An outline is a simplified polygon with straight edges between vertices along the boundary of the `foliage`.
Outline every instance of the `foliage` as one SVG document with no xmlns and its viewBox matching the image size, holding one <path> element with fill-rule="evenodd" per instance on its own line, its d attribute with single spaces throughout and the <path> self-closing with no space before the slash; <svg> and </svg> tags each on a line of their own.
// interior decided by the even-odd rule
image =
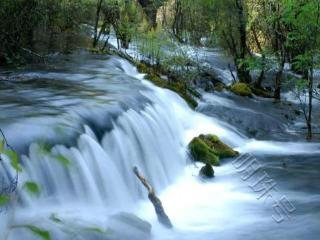
<svg viewBox="0 0 320 240">
<path fill-rule="evenodd" d="M 28 181 L 29 182 L 25 182 L 23 186 L 23 188 L 27 190 L 27 192 L 31 194 L 33 196 L 39 196 L 40 192 L 40 188 L 37 183 Z"/>
<path fill-rule="evenodd" d="M 67 158 L 61 154 L 59 154 L 54 158 L 56 159 L 65 167 L 69 167 L 71 163 L 71 161 Z"/>
<path fill-rule="evenodd" d="M 129 47 L 129 44 L 137 31 L 141 21 L 141 13 L 134 2 L 127 3 L 126 1 L 122 3 L 120 15 L 120 19 L 118 23 L 115 28 L 116 33 L 117 37 L 121 40 L 122 44 L 122 47 L 127 48 Z"/>
<path fill-rule="evenodd" d="M 64 32 L 70 32 L 80 30 L 83 23 L 88 23 L 88 16 L 90 16 L 90 6 L 93 2 L 93 0 L 20 0 L 16 1 L 8 0 L 2 0 L 0 3 L 0 64 L 23 64 L 27 61 L 35 58 L 41 61 L 41 55 L 35 49 L 38 43 L 45 41 L 48 41 L 48 49 L 50 46 L 50 42 L 54 35 Z"/>
<path fill-rule="evenodd" d="M 166 59 L 167 59 L 168 55 L 169 52 L 173 52 L 176 48 L 175 44 L 174 44 L 166 33 L 159 27 L 160 28 L 152 29 L 150 30 L 145 33 L 141 33 L 141 34 L 138 41 L 138 49 L 142 56 L 148 61 L 152 64 L 159 65 Z"/>
<path fill-rule="evenodd" d="M 49 231 L 45 230 L 42 229 L 32 225 L 26 225 L 22 227 L 29 229 L 27 230 L 29 230 L 37 236 L 41 238 L 43 240 L 51 240 L 51 236 Z"/>
<path fill-rule="evenodd" d="M 10 196 L 4 195 L 0 195 L 0 207 L 4 206 L 10 202 Z"/>
</svg>

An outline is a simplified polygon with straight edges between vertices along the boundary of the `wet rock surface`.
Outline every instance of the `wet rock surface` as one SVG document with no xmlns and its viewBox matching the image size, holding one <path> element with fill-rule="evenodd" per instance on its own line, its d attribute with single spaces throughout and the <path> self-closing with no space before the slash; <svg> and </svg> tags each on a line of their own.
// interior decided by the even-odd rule
<svg viewBox="0 0 320 240">
<path fill-rule="evenodd" d="M 115 215 L 111 216 L 108 222 L 108 228 L 111 234 L 110 235 L 110 239 L 114 240 L 118 239 L 127 240 L 132 240 L 151 239 L 151 228 L 152 228 L 151 224 L 145 221 L 138 217 L 133 214 L 125 212 L 123 212 Z"/>
</svg>

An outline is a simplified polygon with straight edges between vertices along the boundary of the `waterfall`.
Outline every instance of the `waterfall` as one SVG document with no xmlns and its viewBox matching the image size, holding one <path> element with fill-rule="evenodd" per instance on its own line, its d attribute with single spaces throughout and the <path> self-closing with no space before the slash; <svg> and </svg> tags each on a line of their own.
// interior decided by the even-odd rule
<svg viewBox="0 0 320 240">
<path fill-rule="evenodd" d="M 274 149 L 286 153 L 292 145 L 280 144 L 276 142 L 266 142 L 251 140 L 241 134 L 233 127 L 214 118 L 209 118 L 192 110 L 188 106 L 177 94 L 167 90 L 158 88 L 143 79 L 143 75 L 138 73 L 136 69 L 126 61 L 117 59 L 124 73 L 140 81 L 146 86 L 148 90 L 141 90 L 141 94 L 147 99 L 144 108 L 136 110 L 130 108 L 112 120 L 111 129 L 106 130 L 100 139 L 95 135 L 93 129 L 83 124 L 83 132 L 78 136 L 77 143 L 73 146 L 56 145 L 48 150 L 38 143 L 32 143 L 27 154 L 21 156 L 23 171 L 19 176 L 19 189 L 23 189 L 23 184 L 28 181 L 37 183 L 40 189 L 40 195 L 36 198 L 25 191 L 19 191 L 20 198 L 15 209 L 15 224 L 44 223 L 54 214 L 74 222 L 88 221 L 104 226 L 107 216 L 120 211 L 130 211 L 135 208 L 138 202 L 146 199 L 146 192 L 133 174 L 132 169 L 136 165 L 156 190 L 159 194 L 184 174 L 188 161 L 187 144 L 195 136 L 202 133 L 213 133 L 217 135 L 225 142 L 233 147 L 237 147 L 239 151 L 247 151 L 258 150 L 264 153 Z M 0 221 L 1 231 L 10 219 L 10 210 Z M 2 163 L 0 170 L 1 176 L 6 176 L 10 167 Z M 306 153 L 303 149 L 307 146 L 295 144 L 295 153 Z M 307 151 L 319 150 L 318 145 L 310 146 Z M 259 146 L 266 147 L 265 152 Z M 184 189 L 189 188 L 185 184 Z M 200 191 L 206 193 L 205 189 Z M 15 173 L 11 171 L 11 175 Z"/>
</svg>

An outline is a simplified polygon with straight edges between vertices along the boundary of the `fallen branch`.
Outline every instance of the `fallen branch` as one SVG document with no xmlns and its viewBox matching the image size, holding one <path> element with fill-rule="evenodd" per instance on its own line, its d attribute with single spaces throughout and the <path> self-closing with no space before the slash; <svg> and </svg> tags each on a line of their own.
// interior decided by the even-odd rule
<svg viewBox="0 0 320 240">
<path fill-rule="evenodd" d="M 169 218 L 165 212 L 163 207 L 162 204 L 161 200 L 157 197 L 153 188 L 147 181 L 139 172 L 138 168 L 134 166 L 133 171 L 137 177 L 148 191 L 148 197 L 151 202 L 153 205 L 158 218 L 158 221 L 166 227 L 168 228 L 172 228 L 173 226 Z"/>
</svg>

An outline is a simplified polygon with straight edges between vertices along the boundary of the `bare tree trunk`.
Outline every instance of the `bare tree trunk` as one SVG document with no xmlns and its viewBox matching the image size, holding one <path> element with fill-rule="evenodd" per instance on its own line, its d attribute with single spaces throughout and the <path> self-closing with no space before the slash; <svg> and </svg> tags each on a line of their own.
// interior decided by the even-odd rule
<svg viewBox="0 0 320 240">
<path fill-rule="evenodd" d="M 172 31 L 175 37 L 178 41 L 182 43 L 183 41 L 182 30 L 183 32 L 183 14 L 182 9 L 181 0 L 175 0 L 174 13 L 174 18 L 172 26 Z"/>
<path fill-rule="evenodd" d="M 97 45 L 99 40 L 98 35 L 98 27 L 100 18 L 100 14 L 102 6 L 102 4 L 103 0 L 98 0 L 97 4 L 96 15 L 94 30 L 93 47 L 95 48 Z"/>
<path fill-rule="evenodd" d="M 265 77 L 265 71 L 266 61 L 266 57 L 262 48 L 260 41 L 259 41 L 257 33 L 255 28 L 253 25 L 252 29 L 253 35 L 257 46 L 259 50 L 262 55 L 262 68 L 259 76 L 256 82 L 255 83 L 255 87 L 260 88 L 262 87 L 262 83 Z"/>
<path fill-rule="evenodd" d="M 276 21 L 274 22 L 272 28 L 273 26 L 274 44 L 273 42 L 274 47 L 273 47 L 276 53 L 278 61 L 279 67 L 278 72 L 277 70 L 275 81 L 275 85 L 274 98 L 277 100 L 281 100 L 281 84 L 284 67 L 286 59 L 286 49 L 285 44 L 286 38 L 281 27 L 281 15 L 280 4 L 278 3 L 274 3 L 270 2 L 271 11 L 276 12 L 277 16 Z"/>
<path fill-rule="evenodd" d="M 156 195 L 154 190 L 150 184 L 147 181 L 139 172 L 138 168 L 134 166 L 133 171 L 134 173 L 140 181 L 148 191 L 148 197 L 149 199 L 152 203 L 155 209 L 158 219 L 159 222 L 167 228 L 172 228 L 173 226 L 169 218 L 165 212 L 161 201 Z"/>
<path fill-rule="evenodd" d="M 308 109 L 307 126 L 308 131 L 307 135 L 307 139 L 310 140 L 311 140 L 313 136 L 312 131 L 312 114 L 313 106 L 312 102 L 313 98 L 313 62 L 310 71 L 309 79 L 308 84 L 308 90 L 309 96 L 308 101 Z"/>
<path fill-rule="evenodd" d="M 238 10 L 239 27 L 240 41 L 240 55 L 238 60 L 236 64 L 237 66 L 238 75 L 239 79 L 241 82 L 250 83 L 252 80 L 250 73 L 247 69 L 246 64 L 242 63 L 239 63 L 239 60 L 245 60 L 247 52 L 247 36 L 246 29 L 247 23 L 244 10 L 244 5 L 243 0 L 235 0 L 236 6 Z"/>
<path fill-rule="evenodd" d="M 139 4 L 143 7 L 142 8 L 146 14 L 148 18 L 150 24 L 152 28 L 156 28 L 157 24 L 157 13 L 158 7 L 159 7 L 163 4 L 158 5 L 156 1 L 150 0 L 138 0 Z M 160 3 L 159 0 L 158 3 Z"/>
<path fill-rule="evenodd" d="M 281 86 L 282 78 L 284 67 L 285 62 L 284 57 L 281 61 L 280 66 L 278 67 L 280 67 L 276 74 L 275 82 L 275 86 L 274 97 L 276 100 L 281 100 Z"/>
</svg>

